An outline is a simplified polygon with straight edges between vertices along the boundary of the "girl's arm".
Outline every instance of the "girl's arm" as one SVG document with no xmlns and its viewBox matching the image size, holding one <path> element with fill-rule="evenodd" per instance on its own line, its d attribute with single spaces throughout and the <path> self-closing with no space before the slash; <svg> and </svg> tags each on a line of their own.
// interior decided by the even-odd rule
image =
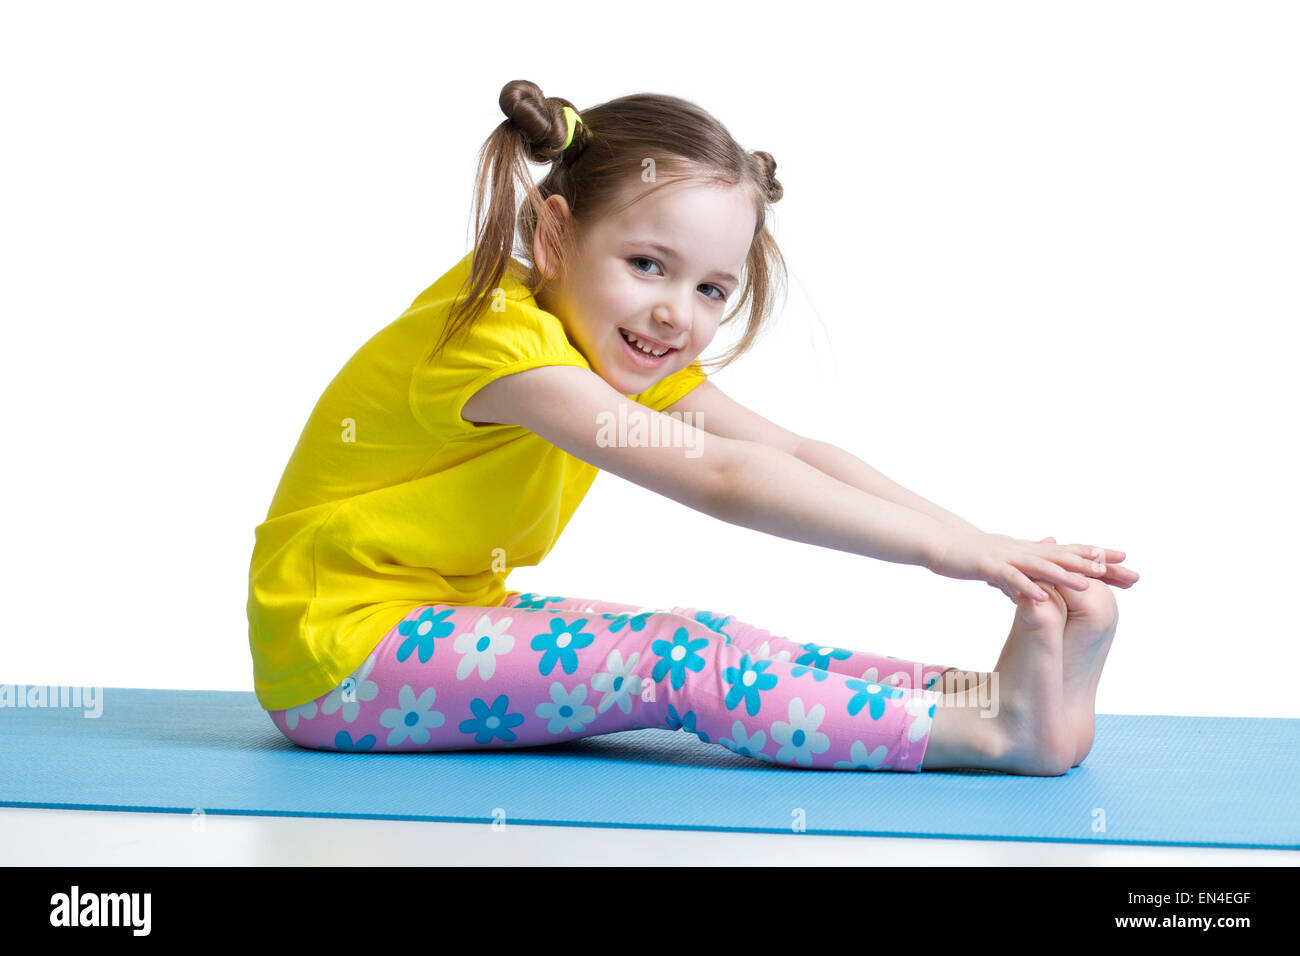
<svg viewBox="0 0 1300 956">
<path fill-rule="evenodd" d="M 757 442 L 714 435 L 627 399 L 592 371 L 572 366 L 543 366 L 501 377 L 480 389 L 475 404 L 475 420 L 521 425 L 577 458 L 724 521 L 793 540 L 897 563 L 914 564 L 959 577 L 983 576 L 974 567 L 983 551 L 995 545 L 1007 555 L 1033 551 L 1033 566 L 1046 580 L 1077 588 L 1086 586 L 1086 580 L 1051 561 L 1083 562 L 1062 546 L 1037 545 L 1030 548 L 1012 540 L 973 542 L 971 534 L 842 482 L 783 450 Z M 611 444 L 609 424 L 632 421 L 640 415 L 648 433 L 671 437 L 656 444 Z M 989 561 L 988 568 L 997 566 L 996 579 L 1022 588 L 1028 581 L 1002 569 L 1006 561 Z"/>
<path fill-rule="evenodd" d="M 704 381 L 664 411 L 689 413 L 691 422 L 711 433 L 726 437 L 754 442 L 783 451 L 827 475 L 876 497 L 909 508 L 938 522 L 948 530 L 970 534 L 983 534 L 975 525 L 903 487 L 848 452 L 833 445 L 794 433 L 766 419 L 726 395 L 712 381 Z M 1126 589 L 1138 580 L 1138 574 L 1117 563 L 1126 557 L 1123 552 L 1104 548 L 1107 567 L 1100 580 Z M 1077 555 L 1093 552 L 1088 546 L 1068 546 Z M 930 564 L 930 569 L 943 574 L 942 569 Z M 987 582 L 994 586 L 1003 587 L 995 579 Z M 1055 539 L 1042 539 L 1055 545 Z M 1076 563 L 1071 564 L 1079 570 L 1084 570 Z"/>
<path fill-rule="evenodd" d="M 768 420 L 726 395 L 711 381 L 704 381 L 664 411 L 688 413 L 700 428 L 717 435 L 753 441 L 783 450 L 825 474 L 877 497 L 906 507 L 931 517 L 943 524 L 966 531 L 980 532 L 978 527 L 896 483 L 852 454 L 832 444 L 794 433 Z"/>
<path fill-rule="evenodd" d="M 814 439 L 804 438 L 795 453 L 797 457 L 826 474 L 880 497 L 928 515 L 943 524 L 972 532 L 980 532 L 979 527 L 898 484 L 849 452 L 829 443 Z"/>
</svg>

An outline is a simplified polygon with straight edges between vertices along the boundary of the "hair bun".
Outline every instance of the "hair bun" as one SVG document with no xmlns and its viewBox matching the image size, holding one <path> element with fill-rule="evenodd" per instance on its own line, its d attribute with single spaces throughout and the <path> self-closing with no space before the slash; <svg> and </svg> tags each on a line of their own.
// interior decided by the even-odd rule
<svg viewBox="0 0 1300 956">
<path fill-rule="evenodd" d="M 513 80 L 502 88 L 499 98 L 501 110 L 530 146 L 530 159 L 537 163 L 553 162 L 562 155 L 567 132 L 567 126 L 562 107 L 572 105 L 569 101 L 556 97 L 545 97 L 541 89 L 535 83 L 525 80 Z"/>
<path fill-rule="evenodd" d="M 777 163 L 770 153 L 761 150 L 750 153 L 757 165 L 760 181 L 764 184 L 767 202 L 772 203 L 779 201 L 783 194 L 783 188 L 781 184 L 775 177 Z"/>
</svg>

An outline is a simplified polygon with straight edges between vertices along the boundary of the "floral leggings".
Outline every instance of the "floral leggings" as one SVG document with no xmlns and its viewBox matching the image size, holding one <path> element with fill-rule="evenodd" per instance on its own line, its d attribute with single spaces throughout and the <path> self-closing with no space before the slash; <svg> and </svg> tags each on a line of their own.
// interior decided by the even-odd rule
<svg viewBox="0 0 1300 956">
<path fill-rule="evenodd" d="M 511 592 L 500 607 L 424 605 L 415 608 L 382 639 L 364 663 L 335 689 L 298 707 L 267 712 L 278 729 L 297 745 L 313 749 L 347 751 L 444 751 L 525 747 L 648 727 L 686 729 L 701 740 L 765 762 L 819 769 L 920 771 L 939 691 L 929 689 L 947 668 L 815 643 L 798 643 L 724 615 L 688 608 L 652 609 L 602 601 Z"/>
</svg>

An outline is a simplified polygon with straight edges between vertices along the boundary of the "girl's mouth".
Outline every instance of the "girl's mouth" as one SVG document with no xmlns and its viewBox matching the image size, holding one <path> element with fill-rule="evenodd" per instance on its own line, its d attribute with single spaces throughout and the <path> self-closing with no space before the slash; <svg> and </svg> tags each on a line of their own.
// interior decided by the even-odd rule
<svg viewBox="0 0 1300 956">
<path fill-rule="evenodd" d="M 644 351 L 638 346 L 632 344 L 628 337 L 628 332 L 620 327 L 618 330 L 623 343 L 624 349 L 633 363 L 643 368 L 656 368 L 665 363 L 667 359 L 675 353 L 677 349 L 671 348 L 661 356 L 655 356 Z"/>
</svg>

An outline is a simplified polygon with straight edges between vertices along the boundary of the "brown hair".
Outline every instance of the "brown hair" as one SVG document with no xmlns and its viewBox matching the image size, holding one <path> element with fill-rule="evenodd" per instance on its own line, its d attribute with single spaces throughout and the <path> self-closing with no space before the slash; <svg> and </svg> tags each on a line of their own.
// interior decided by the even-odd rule
<svg viewBox="0 0 1300 956">
<path fill-rule="evenodd" d="M 786 277 L 785 262 L 766 224 L 767 207 L 780 199 L 784 190 L 775 178 L 776 163 L 769 153 L 742 149 L 722 124 L 699 106 L 677 97 L 647 93 L 630 94 L 581 111 L 569 148 L 563 148 L 568 129 L 563 107 L 577 108 L 565 98 L 544 97 L 539 87 L 524 79 L 505 84 L 498 102 L 507 119 L 494 130 L 480 150 L 475 192 L 476 230 L 471 271 L 434 352 L 470 324 L 497 289 L 507 268 L 535 294 L 549 283 L 533 260 L 534 239 L 540 219 L 548 240 L 553 240 L 558 266 L 552 279 L 575 260 L 576 241 L 572 229 L 552 230 L 554 218 L 543 205 L 547 197 L 558 194 L 566 200 L 576 225 L 618 211 L 613 205 L 647 158 L 653 160 L 658 187 L 686 179 L 750 187 L 756 213 L 756 227 L 744 269 L 744 280 L 733 310 L 720 321 L 725 326 L 749 303 L 748 323 L 742 336 L 720 359 L 700 360 L 702 366 L 724 368 L 750 348 L 773 310 L 774 279 L 779 270 L 783 290 Z M 526 163 L 552 163 L 552 169 L 536 185 Z M 524 201 L 516 213 L 516 181 L 523 186 Z M 522 273 L 510 259 L 513 254 L 530 265 Z M 523 248 L 515 253 L 516 235 Z"/>
</svg>

